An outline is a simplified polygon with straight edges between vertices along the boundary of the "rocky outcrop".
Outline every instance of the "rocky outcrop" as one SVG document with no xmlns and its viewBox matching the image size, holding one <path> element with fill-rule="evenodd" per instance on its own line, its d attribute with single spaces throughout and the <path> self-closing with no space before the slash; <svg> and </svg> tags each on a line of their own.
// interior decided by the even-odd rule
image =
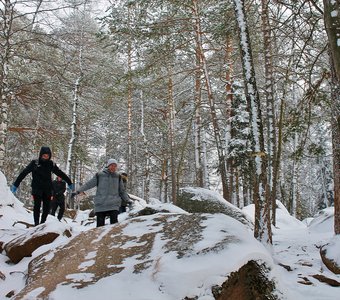
<svg viewBox="0 0 340 300">
<path fill-rule="evenodd" d="M 24 257 L 30 257 L 35 250 L 43 245 L 51 243 L 61 234 L 55 231 L 46 229 L 46 226 L 43 224 L 25 232 L 6 243 L 3 247 L 5 251 L 7 256 L 10 258 L 11 262 L 16 263 L 20 262 Z M 63 234 L 69 237 L 71 236 L 70 230 L 65 230 Z"/>
<path fill-rule="evenodd" d="M 320 255 L 323 262 L 327 268 L 335 274 L 340 274 L 340 266 L 332 259 L 327 256 L 327 248 L 329 245 L 328 243 L 320 248 Z"/>
<path fill-rule="evenodd" d="M 240 209 L 228 202 L 217 193 L 206 189 L 200 188 L 184 188 L 180 190 L 180 193 L 177 199 L 176 205 L 186 211 L 190 213 L 209 213 L 213 214 L 218 213 L 222 213 L 231 217 L 239 221 L 250 228 L 254 228 L 252 222 L 245 213 L 243 213 Z"/>
<path fill-rule="evenodd" d="M 86 293 L 100 281 L 102 289 L 107 286 L 111 290 L 127 291 L 125 300 L 140 299 L 140 289 L 144 290 L 143 299 L 193 299 L 197 296 L 213 296 L 213 285 L 217 298 L 225 294 L 234 293 L 231 289 L 241 289 L 235 283 L 222 286 L 220 293 L 217 293 L 216 286 L 222 277 L 232 280 L 234 272 L 254 255 L 258 258 L 260 253 L 261 262 L 272 263 L 270 255 L 265 249 L 242 224 L 225 215 L 160 213 L 128 219 L 122 223 L 91 229 L 81 233 L 75 237 L 67 244 L 52 250 L 37 257 L 30 262 L 28 270 L 26 286 L 22 291 L 15 295 L 13 299 L 23 299 L 34 292 L 35 299 L 62 299 L 60 295 L 67 295 L 68 299 L 76 299 L 79 295 L 79 290 L 84 289 L 81 294 L 82 300 L 93 299 Z M 249 280 L 261 284 L 260 289 L 266 287 L 266 295 L 270 295 L 273 287 L 270 282 L 265 283 L 265 268 L 261 265 L 256 269 L 251 272 L 249 267 L 238 275 L 238 280 L 243 282 L 242 287 L 249 285 Z M 184 289 L 174 288 L 174 278 L 183 285 Z M 261 268 L 260 279 L 255 279 L 255 272 Z"/>
</svg>

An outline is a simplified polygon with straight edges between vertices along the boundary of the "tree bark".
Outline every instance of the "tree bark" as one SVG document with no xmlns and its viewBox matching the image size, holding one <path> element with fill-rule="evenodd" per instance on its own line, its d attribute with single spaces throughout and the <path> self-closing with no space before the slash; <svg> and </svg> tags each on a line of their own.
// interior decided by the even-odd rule
<svg viewBox="0 0 340 300">
<path fill-rule="evenodd" d="M 193 4 L 192 8 L 194 19 L 195 38 L 196 44 L 197 49 L 201 59 L 202 67 L 202 71 L 204 75 L 207 92 L 210 111 L 214 133 L 214 136 L 216 144 L 219 162 L 219 168 L 222 184 L 223 196 L 226 200 L 230 201 L 230 196 L 228 193 L 228 188 L 226 170 L 226 164 L 221 137 L 221 133 L 217 118 L 216 107 L 210 78 L 206 59 L 205 54 L 203 49 L 202 34 L 202 30 L 200 22 L 200 15 L 197 0 L 193 0 L 192 3 Z"/>
<path fill-rule="evenodd" d="M 128 75 L 127 96 L 127 136 L 128 134 L 127 141 L 127 172 L 130 179 L 128 182 L 128 190 L 134 193 L 135 180 L 135 176 L 133 168 L 132 140 L 132 97 L 133 93 L 132 80 L 132 41 L 131 31 L 128 36 L 127 55 L 127 71 Z M 128 24 L 131 24 L 131 14 L 132 4 L 128 6 Z"/>
<path fill-rule="evenodd" d="M 226 168 L 227 176 L 229 183 L 229 190 L 227 194 L 229 195 L 232 203 L 236 195 L 233 194 L 234 189 L 233 184 L 238 184 L 234 180 L 233 175 L 234 177 L 234 172 L 233 167 L 234 169 L 233 159 L 229 157 L 229 148 L 230 142 L 233 137 L 233 131 L 231 125 L 232 115 L 233 117 L 232 108 L 233 97 L 232 80 L 232 61 L 231 57 L 232 51 L 232 39 L 228 34 L 226 38 L 225 55 L 225 64 L 229 67 L 227 67 L 225 76 L 226 82 L 225 90 L 226 92 L 226 117 L 227 121 L 226 130 L 226 138 L 225 136 L 226 143 L 225 148 L 226 148 L 225 152 L 227 163 Z"/>
<path fill-rule="evenodd" d="M 268 165 L 267 169 L 268 177 L 268 182 L 270 194 L 271 210 L 271 218 L 274 225 L 275 223 L 276 201 L 276 187 L 274 187 L 274 182 L 276 185 L 276 181 L 274 179 L 274 171 L 276 163 L 277 163 L 275 159 L 277 146 L 276 145 L 275 114 L 274 109 L 274 83 L 273 66 L 272 43 L 272 38 L 269 14 L 268 5 L 269 7 L 269 0 L 261 0 L 262 8 L 262 12 L 261 14 L 264 51 L 265 71 L 265 89 L 266 106 L 267 144 L 267 157 Z"/>
<path fill-rule="evenodd" d="M 334 195 L 334 231 L 336 235 L 340 234 L 340 111 L 340 82 L 337 77 L 335 73 L 335 68 L 333 60 L 331 59 L 332 78 L 331 85 L 332 111 L 332 119 L 331 123 L 332 133 L 332 141 L 333 161 Z"/>
<path fill-rule="evenodd" d="M 3 170 L 5 164 L 6 150 L 6 144 L 9 122 L 8 115 L 8 111 L 10 100 L 9 77 L 9 66 L 11 46 L 10 41 L 12 21 L 13 19 L 13 12 L 14 6 L 10 0 L 6 0 L 4 4 L 3 25 L 3 30 L 4 46 L 2 50 L 2 59 L 1 63 L 2 67 L 0 92 L 1 98 L 1 113 L 0 136 L 0 168 Z"/>
<path fill-rule="evenodd" d="M 201 67 L 201 59 L 199 54 L 199 50 L 196 48 L 196 58 L 195 81 L 195 85 L 194 100 L 195 109 L 194 132 L 195 154 L 195 159 L 196 181 L 196 185 L 199 187 L 204 187 L 203 178 L 202 154 L 201 126 L 201 74 L 202 76 Z"/>
<path fill-rule="evenodd" d="M 327 35 L 328 35 L 331 72 L 331 78 L 332 118 L 331 124 L 332 128 L 332 137 L 333 159 L 334 187 L 334 207 L 335 211 L 334 216 L 334 230 L 336 235 L 340 234 L 340 5 L 339 1 L 324 0 L 324 17 Z"/>
<path fill-rule="evenodd" d="M 143 138 L 144 154 L 144 162 L 145 160 L 144 171 L 143 186 L 143 190 L 142 199 L 143 199 L 148 203 L 149 203 L 150 195 L 150 158 L 148 141 L 145 134 L 144 121 L 144 116 L 145 118 L 144 111 L 144 99 L 142 91 L 141 94 L 141 134 Z"/>
<path fill-rule="evenodd" d="M 175 112 L 173 94 L 172 68 L 170 67 L 168 70 L 168 97 L 169 125 L 169 129 L 168 133 L 169 133 L 170 156 L 171 181 L 172 193 L 172 201 L 170 201 L 176 205 L 177 199 L 177 187 L 175 157 L 175 139 L 174 135 L 175 127 Z"/>
<path fill-rule="evenodd" d="M 335 74 L 335 75 L 340 83 L 340 4 L 339 0 L 335 1 L 336 0 L 324 0 L 324 18 L 326 30 L 328 37 L 330 52 L 332 58 Z"/>
<path fill-rule="evenodd" d="M 255 230 L 254 234 L 256 238 L 264 244 L 272 244 L 272 239 L 270 214 L 269 191 L 267 181 L 267 159 L 264 147 L 264 139 L 262 117 L 261 112 L 260 99 L 256 84 L 256 80 L 252 57 L 249 35 L 243 0 L 234 0 L 235 8 L 235 13 L 237 21 L 240 39 L 240 47 L 244 80 L 246 97 L 247 99 L 250 116 L 252 132 L 253 163 L 255 168 L 254 181 L 255 222 Z"/>
</svg>

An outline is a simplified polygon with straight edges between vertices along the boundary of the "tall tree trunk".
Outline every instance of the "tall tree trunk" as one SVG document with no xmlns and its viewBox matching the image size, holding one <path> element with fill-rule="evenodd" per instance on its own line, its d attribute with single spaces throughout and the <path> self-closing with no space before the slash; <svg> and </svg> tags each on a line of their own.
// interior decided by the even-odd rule
<svg viewBox="0 0 340 300">
<path fill-rule="evenodd" d="M 273 168 L 273 189 L 271 194 L 272 214 L 272 223 L 275 227 L 276 223 L 276 215 L 274 211 L 276 211 L 276 197 L 277 191 L 278 177 L 280 168 L 282 145 L 283 133 L 282 135 L 283 127 L 284 105 L 284 100 L 282 99 L 281 98 L 280 111 L 278 129 L 277 149 L 274 161 Z"/>
<path fill-rule="evenodd" d="M 127 172 L 129 176 L 130 180 L 128 182 L 128 186 L 129 186 L 128 190 L 134 192 L 135 180 L 135 176 L 133 168 L 132 140 L 132 96 L 133 92 L 132 81 L 132 38 L 131 33 L 128 36 L 128 42 L 127 40 L 128 45 L 127 52 L 128 84 L 127 89 L 128 87 L 127 96 L 127 136 L 128 134 L 127 143 L 127 148 L 128 146 L 127 153 L 128 157 L 127 158 Z M 131 24 L 131 9 L 132 9 L 131 5 L 128 6 L 128 23 Z"/>
<path fill-rule="evenodd" d="M 202 128 L 202 164 L 203 168 L 202 172 L 203 180 L 203 187 L 209 189 L 210 184 L 209 183 L 209 176 L 207 158 L 207 148 L 206 133 L 204 128 Z"/>
<path fill-rule="evenodd" d="M 201 61 L 198 49 L 196 47 L 196 58 L 195 81 L 195 88 L 194 97 L 195 103 L 194 101 L 195 108 L 194 131 L 195 155 L 196 182 L 197 187 L 204 187 L 203 180 L 202 152 L 201 125 L 201 74 L 202 76 L 201 67 Z"/>
<path fill-rule="evenodd" d="M 80 41 L 78 53 L 78 63 L 79 73 L 76 79 L 74 84 L 73 97 L 72 117 L 71 132 L 71 136 L 69 141 L 68 150 L 66 170 L 66 175 L 67 173 L 74 182 L 75 178 L 75 164 L 73 167 L 72 163 L 74 158 L 74 147 L 76 142 L 77 134 L 77 127 L 78 109 L 80 94 L 80 88 L 81 82 L 83 78 L 83 44 L 84 26 L 82 23 L 80 34 Z M 69 197 L 69 203 L 70 208 L 74 208 L 74 198 Z"/>
<path fill-rule="evenodd" d="M 255 171 L 254 178 L 254 190 L 255 212 L 255 237 L 264 244 L 272 244 L 272 239 L 270 213 L 269 191 L 267 181 L 267 160 L 264 147 L 264 139 L 262 118 L 259 94 L 257 88 L 254 68 L 252 58 L 251 46 L 248 29 L 243 0 L 234 0 L 235 8 L 235 13 L 237 21 L 240 38 L 240 46 L 246 96 L 248 104 L 252 130 L 252 142 L 254 162 Z"/>
<path fill-rule="evenodd" d="M 193 0 L 192 3 L 193 4 L 192 8 L 194 19 L 195 36 L 196 44 L 197 49 L 201 59 L 202 66 L 202 70 L 204 75 L 207 92 L 210 111 L 214 133 L 214 136 L 216 144 L 219 162 L 219 169 L 221 177 L 223 192 L 223 196 L 226 200 L 230 201 L 230 195 L 228 194 L 228 190 L 226 170 L 226 164 L 222 141 L 221 136 L 221 132 L 219 127 L 217 115 L 215 102 L 212 88 L 206 59 L 205 54 L 203 49 L 202 34 L 202 30 L 200 21 L 200 17 L 198 5 L 198 0 Z"/>
<path fill-rule="evenodd" d="M 175 128 L 175 112 L 173 94 L 172 68 L 170 67 L 168 70 L 168 103 L 169 129 L 168 133 L 169 133 L 170 156 L 171 181 L 172 193 L 172 203 L 176 204 L 177 196 L 177 183 L 175 157 L 175 138 L 174 134 Z"/>
<path fill-rule="evenodd" d="M 330 53 L 330 58 L 332 73 L 331 92 L 332 100 L 332 137 L 333 159 L 334 185 L 334 206 L 335 210 L 334 221 L 334 230 L 336 235 L 340 234 L 340 5 L 339 1 L 324 0 L 324 17 L 326 29 L 328 37 Z"/>
<path fill-rule="evenodd" d="M 147 203 L 149 202 L 150 194 L 150 156 L 148 146 L 149 148 L 147 137 L 146 139 L 144 124 L 144 99 L 142 91 L 141 94 L 141 127 L 140 131 L 143 138 L 144 154 L 144 159 L 145 163 L 144 168 L 143 185 L 143 190 L 142 199 L 144 199 Z"/>
<path fill-rule="evenodd" d="M 334 74 L 337 78 L 340 83 L 340 4 L 339 0 L 324 0 L 324 18 L 326 30 L 328 37 L 330 52 L 332 59 L 332 64 L 334 68 Z"/>
<path fill-rule="evenodd" d="M 225 149 L 225 153 L 227 161 L 226 169 L 227 173 L 227 177 L 229 180 L 228 195 L 229 193 L 232 203 L 234 198 L 233 191 L 234 190 L 233 186 L 234 182 L 237 184 L 234 180 L 233 175 L 234 177 L 234 169 L 233 171 L 234 166 L 233 159 L 229 157 L 228 152 L 229 154 L 229 148 L 230 142 L 233 137 L 231 125 L 232 115 L 233 117 L 232 110 L 233 95 L 232 84 L 232 61 L 231 56 L 233 48 L 232 47 L 232 40 L 228 33 L 226 38 L 225 55 L 225 63 L 227 66 L 225 77 L 226 81 L 225 92 L 226 90 L 226 118 L 227 120 L 225 142 L 226 141 Z"/>
<path fill-rule="evenodd" d="M 73 103 L 72 112 L 71 137 L 69 141 L 68 150 L 66 170 L 66 174 L 75 181 L 76 171 L 76 161 L 74 158 L 74 148 L 76 143 L 77 135 L 77 128 L 78 110 L 79 102 L 81 91 L 81 83 L 83 79 L 84 71 L 83 72 L 84 64 L 83 52 L 84 44 L 84 24 L 82 23 L 80 30 L 78 56 L 78 75 L 74 83 L 73 98 L 72 105 Z M 69 197 L 70 208 L 74 208 L 74 198 Z M 83 14 L 86 10 L 86 2 L 84 5 Z"/>
<path fill-rule="evenodd" d="M 271 209 L 272 217 L 272 221 L 275 225 L 276 199 L 276 187 L 274 187 L 274 170 L 276 163 L 275 159 L 276 155 L 276 136 L 275 123 L 274 100 L 274 83 L 272 53 L 272 38 L 269 14 L 268 8 L 269 0 L 261 0 L 262 8 L 261 19 L 262 17 L 262 27 L 264 51 L 265 69 L 265 94 L 267 110 L 266 118 L 267 130 L 267 159 L 268 165 L 267 169 L 268 177 L 268 182 L 270 194 Z"/>
<path fill-rule="evenodd" d="M 74 146 L 76 141 L 77 133 L 77 118 L 79 101 L 80 93 L 80 84 L 82 79 L 82 75 L 80 74 L 78 78 L 75 80 L 73 94 L 73 98 L 72 117 L 71 132 L 71 136 L 69 141 L 68 152 L 67 160 L 66 173 L 67 174 L 71 177 L 72 162 L 74 151 Z"/>
<path fill-rule="evenodd" d="M 8 129 L 9 121 L 8 116 L 8 112 L 10 101 L 9 75 L 9 66 L 11 46 L 10 41 L 11 31 L 13 16 L 13 10 L 14 6 L 10 0 L 5 0 L 4 6 L 3 21 L 3 31 L 2 33 L 4 41 L 4 46 L 2 50 L 2 54 L 1 69 L 2 69 L 0 86 L 1 104 L 0 144 L 0 167 L 2 171 L 5 165 L 6 151 L 6 144 Z"/>
<path fill-rule="evenodd" d="M 168 159 L 166 156 L 162 161 L 161 177 L 160 180 L 160 198 L 163 203 L 167 203 L 168 201 Z M 167 156 L 167 152 L 162 155 Z"/>
<path fill-rule="evenodd" d="M 340 115 L 339 111 L 340 103 L 340 83 L 333 71 L 332 82 L 332 102 L 334 103 L 332 121 L 332 138 L 333 160 L 333 164 L 334 186 L 334 206 L 335 210 L 334 217 L 334 230 L 335 234 L 340 234 Z"/>
</svg>

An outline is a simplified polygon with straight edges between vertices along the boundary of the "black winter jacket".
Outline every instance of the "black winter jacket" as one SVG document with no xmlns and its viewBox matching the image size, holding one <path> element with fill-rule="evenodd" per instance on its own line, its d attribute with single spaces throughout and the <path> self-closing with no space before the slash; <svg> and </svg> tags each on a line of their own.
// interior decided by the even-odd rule
<svg viewBox="0 0 340 300">
<path fill-rule="evenodd" d="M 53 188 L 53 195 L 59 195 L 64 194 L 64 193 L 66 190 L 66 185 L 65 181 L 61 181 L 55 180 L 52 182 Z"/>
<path fill-rule="evenodd" d="M 32 180 L 31 184 L 32 190 L 32 195 L 38 195 L 43 192 L 47 193 L 52 194 L 52 173 L 60 177 L 67 182 L 68 185 L 71 185 L 72 183 L 71 179 L 62 171 L 59 168 L 52 160 L 42 160 L 41 158 L 42 154 L 47 153 L 51 156 L 50 148 L 46 147 L 42 147 L 39 155 L 39 159 L 31 161 L 18 176 L 13 185 L 18 187 L 23 179 L 30 173 L 32 173 Z"/>
</svg>

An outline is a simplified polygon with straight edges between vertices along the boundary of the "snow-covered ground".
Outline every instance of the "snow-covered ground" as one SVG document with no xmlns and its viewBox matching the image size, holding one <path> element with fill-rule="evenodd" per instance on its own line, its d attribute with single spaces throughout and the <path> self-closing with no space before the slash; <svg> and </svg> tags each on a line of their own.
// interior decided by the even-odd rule
<svg viewBox="0 0 340 300">
<path fill-rule="evenodd" d="M 340 299 L 339 287 L 333 287 L 319 281 L 311 276 L 320 274 L 340 282 L 340 275 L 332 274 L 322 263 L 319 252 L 319 247 L 327 243 L 331 240 L 335 241 L 334 254 L 335 260 L 340 251 L 340 242 L 334 239 L 333 228 L 333 209 L 329 208 L 325 210 L 318 216 L 306 222 L 301 222 L 292 217 L 283 206 L 279 205 L 277 212 L 277 224 L 273 231 L 273 246 L 271 255 L 264 246 L 263 248 L 249 239 L 250 252 L 257 253 L 259 257 L 266 259 L 272 255 L 268 262 L 274 266 L 272 274 L 277 281 L 279 288 L 285 299 L 294 300 L 330 300 Z M 10 192 L 4 175 L 0 172 L 0 235 L 1 241 L 7 242 L 20 233 L 30 230 L 22 223 L 14 223 L 18 220 L 29 223 L 33 222 L 32 212 L 26 210 L 21 203 Z M 34 258 L 50 249 L 54 249 L 59 246 L 68 243 L 68 237 L 61 236 L 52 243 L 41 247 L 34 251 L 32 257 L 26 257 L 17 264 L 9 263 L 4 250 L 0 257 L 0 295 L 0 299 L 8 299 L 7 294 L 13 290 L 19 292 L 25 285 L 25 277 L 27 273 L 28 263 Z M 95 227 L 95 223 L 84 226 L 88 213 L 80 211 L 74 221 L 65 217 L 62 225 L 71 228 L 74 236 Z M 103 288 L 102 284 L 106 282 L 102 280 L 102 283 L 91 287 L 91 293 L 103 299 L 112 299 L 112 293 L 117 300 L 126 300 L 126 289 L 115 288 L 113 294 L 112 289 Z M 155 286 L 149 286 L 150 281 L 145 280 L 144 284 L 139 286 L 140 300 Z M 61 225 L 55 217 L 49 216 L 46 225 L 57 230 Z M 66 293 L 70 290 L 65 288 L 56 293 L 58 297 L 53 300 L 69 299 Z M 242 210 L 252 218 L 254 214 L 254 206 L 250 205 Z M 227 269 L 235 269 L 235 258 L 225 262 Z M 166 209 L 181 214 L 182 210 L 168 203 Z M 196 278 L 202 278 L 202 274 L 190 274 L 192 281 Z M 118 222 L 123 222 L 128 214 L 120 214 Z M 225 224 L 241 234 L 235 226 L 233 222 Z M 84 294 L 84 290 L 79 290 L 79 298 L 88 299 Z M 141 198 L 137 205 L 140 209 L 145 204 Z M 199 300 L 210 300 L 213 298 L 203 295 Z M 172 279 L 172 274 L 163 273 L 162 276 Z M 169 299 L 169 295 L 161 299 L 158 293 L 156 300 Z M 156 200 L 153 207 L 163 207 Z M 181 283 L 176 280 L 175 284 L 180 288 Z M 216 234 L 223 231 L 217 229 Z M 215 224 L 216 228 L 223 225 Z M 242 235 L 247 234 L 245 229 Z"/>
</svg>

